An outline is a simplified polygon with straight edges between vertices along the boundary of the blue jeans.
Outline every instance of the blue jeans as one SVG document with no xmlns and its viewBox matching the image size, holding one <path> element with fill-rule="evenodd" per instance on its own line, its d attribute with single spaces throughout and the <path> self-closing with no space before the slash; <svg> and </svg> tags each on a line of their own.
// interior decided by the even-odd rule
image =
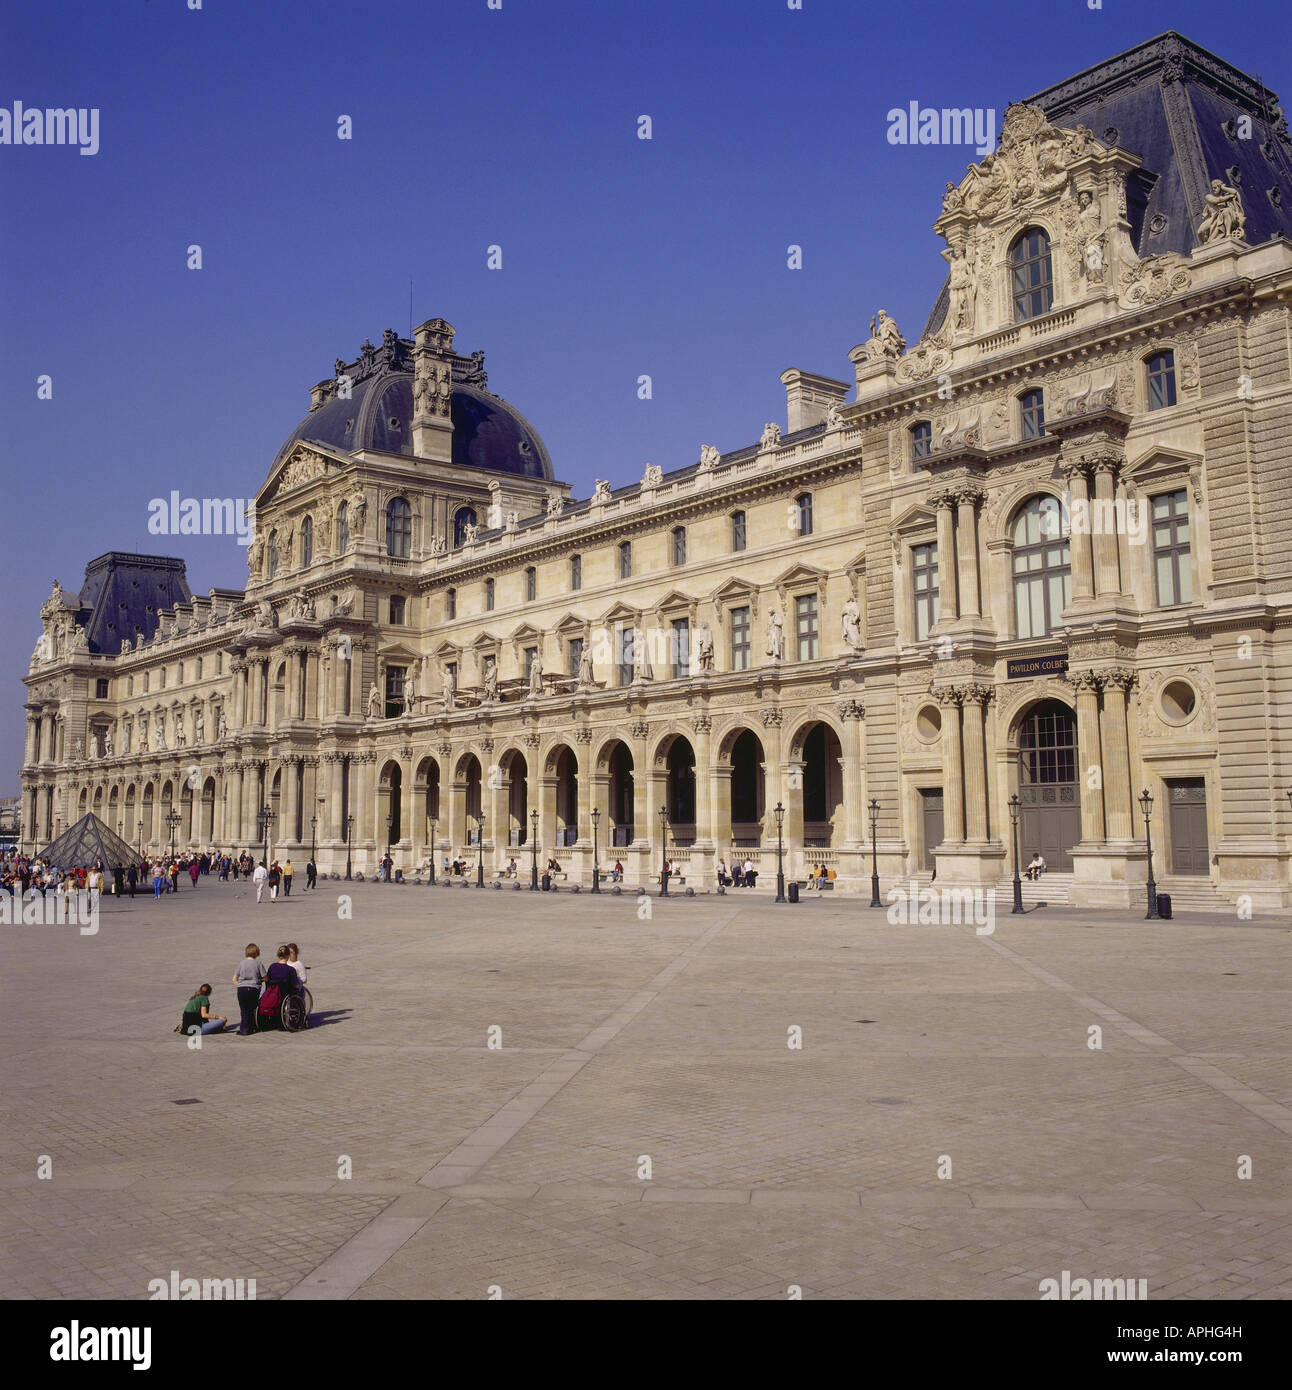
<svg viewBox="0 0 1292 1390">
<path fill-rule="evenodd" d="M 153 880 L 155 898 L 160 897 L 162 892 L 163 879 L 159 876 L 155 876 Z"/>
</svg>

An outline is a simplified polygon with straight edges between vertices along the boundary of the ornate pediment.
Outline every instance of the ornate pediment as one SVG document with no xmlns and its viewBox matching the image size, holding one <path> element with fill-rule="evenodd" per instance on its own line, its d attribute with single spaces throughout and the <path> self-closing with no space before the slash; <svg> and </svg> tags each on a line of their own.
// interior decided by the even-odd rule
<svg viewBox="0 0 1292 1390">
<path fill-rule="evenodd" d="M 288 455 L 277 471 L 267 482 L 257 499 L 257 507 L 262 508 L 272 499 L 276 500 L 285 494 L 320 479 L 328 479 L 339 474 L 343 466 L 342 462 L 326 455 L 316 448 L 305 444 L 298 444 Z"/>
</svg>

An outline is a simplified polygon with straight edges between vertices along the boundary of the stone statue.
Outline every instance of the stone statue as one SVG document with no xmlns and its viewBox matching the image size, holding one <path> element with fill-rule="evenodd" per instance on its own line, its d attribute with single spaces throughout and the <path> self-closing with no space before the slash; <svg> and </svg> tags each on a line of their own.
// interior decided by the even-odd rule
<svg viewBox="0 0 1292 1390">
<path fill-rule="evenodd" d="M 720 452 L 714 445 L 702 444 L 700 449 L 699 468 L 700 472 L 707 471 L 718 464 L 721 458 Z"/>
<path fill-rule="evenodd" d="M 111 727 L 107 727 L 104 732 L 103 746 L 104 750 L 104 756 L 110 758 L 114 756 L 114 742 Z"/>
<path fill-rule="evenodd" d="M 164 716 L 158 715 L 154 729 L 153 751 L 167 751 L 167 745 Z"/>
<path fill-rule="evenodd" d="M 195 743 L 201 745 L 204 741 L 204 734 L 205 722 L 203 710 L 199 707 L 195 710 L 194 721 L 194 739 Z"/>
<path fill-rule="evenodd" d="M 543 695 L 543 668 L 540 654 L 535 652 L 530 668 L 528 692 L 530 696 Z"/>
<path fill-rule="evenodd" d="M 358 538 L 363 536 L 367 510 L 367 502 L 365 494 L 360 490 L 355 493 L 351 499 L 348 511 L 348 519 L 351 535 Z"/>
<path fill-rule="evenodd" d="M 599 504 L 611 501 L 611 485 L 608 480 L 596 479 L 595 482 L 593 501 Z"/>
<path fill-rule="evenodd" d="M 176 711 L 173 716 L 174 724 L 174 739 L 176 748 L 187 747 L 185 723 L 182 711 Z"/>
<path fill-rule="evenodd" d="M 1225 184 L 1219 179 L 1211 179 L 1211 192 L 1204 198 L 1204 213 L 1197 230 L 1200 243 L 1204 245 L 1227 239 L 1243 240 L 1246 220 L 1238 190 Z"/>
<path fill-rule="evenodd" d="M 227 723 L 224 710 L 221 708 L 218 713 L 217 728 L 217 736 L 219 740 L 223 740 L 227 735 Z"/>
<path fill-rule="evenodd" d="M 73 625 L 70 646 L 73 650 L 88 650 L 88 631 L 85 627 L 78 625 Z"/>
<path fill-rule="evenodd" d="M 830 403 L 827 409 L 825 423 L 828 429 L 836 430 L 844 427 L 845 423 L 841 403 L 836 401 Z"/>
<path fill-rule="evenodd" d="M 366 718 L 373 719 L 380 717 L 381 709 L 381 694 L 375 681 L 370 687 L 366 705 Z"/>
<path fill-rule="evenodd" d="M 957 210 L 963 205 L 963 199 L 959 191 L 954 183 L 947 181 L 943 200 L 943 213 L 947 214 Z"/>
<path fill-rule="evenodd" d="M 663 471 L 661 466 L 653 463 L 646 465 L 642 482 L 642 488 L 652 488 L 660 486 L 663 480 Z"/>
<path fill-rule="evenodd" d="M 714 640 L 712 631 L 708 623 L 702 623 L 696 633 L 696 654 L 700 670 L 705 673 L 711 673 L 714 669 Z"/>
<path fill-rule="evenodd" d="M 870 360 L 895 360 L 901 357 L 906 347 L 906 342 L 894 320 L 881 308 L 870 323 L 871 337 L 864 346 Z"/>
<path fill-rule="evenodd" d="M 82 759 L 84 755 L 84 747 L 82 738 L 77 738 L 74 742 L 73 758 L 78 761 Z"/>
<path fill-rule="evenodd" d="M 276 626 L 276 617 L 274 608 L 268 600 L 262 599 L 257 606 L 257 618 L 260 625 L 266 628 L 272 628 Z"/>
<path fill-rule="evenodd" d="M 509 510 L 506 514 L 506 529 L 510 532 L 514 532 L 518 529 L 519 521 L 519 513 L 515 510 Z"/>
<path fill-rule="evenodd" d="M 947 321 L 953 332 L 972 330 L 974 325 L 975 305 L 975 277 L 965 248 L 953 248 L 949 252 L 950 271 L 949 284 L 950 297 Z"/>
<path fill-rule="evenodd" d="M 595 683 L 592 654 L 589 646 L 585 643 L 581 651 L 576 679 L 576 685 L 579 690 L 591 689 Z"/>
<path fill-rule="evenodd" d="M 451 665 L 445 667 L 443 681 L 443 702 L 445 712 L 452 712 L 456 707 L 456 671 Z"/>
<path fill-rule="evenodd" d="M 557 494 L 550 494 L 547 500 L 546 509 L 546 513 L 549 518 L 559 517 L 563 512 L 565 503 L 563 498 Z"/>
<path fill-rule="evenodd" d="M 851 652 L 860 652 L 862 648 L 862 641 L 860 629 L 860 615 L 859 606 L 855 598 L 850 598 L 843 606 L 841 617 L 842 634 L 845 645 Z"/>
<path fill-rule="evenodd" d="M 764 450 L 773 449 L 779 445 L 781 432 L 778 424 L 774 422 L 767 422 L 760 437 L 760 448 Z"/>
<path fill-rule="evenodd" d="M 784 636 L 783 621 L 780 612 L 774 609 L 769 615 L 765 653 L 774 662 L 781 662 L 784 658 Z"/>
<path fill-rule="evenodd" d="M 1078 192 L 1078 223 L 1082 265 L 1083 271 L 1093 283 L 1102 283 L 1104 278 L 1104 251 L 1105 233 L 1099 206 L 1090 190 L 1083 189 Z"/>
<path fill-rule="evenodd" d="M 400 701 L 404 716 L 412 715 L 416 708 L 416 697 L 414 684 L 410 672 L 406 678 L 400 696 Z"/>
<path fill-rule="evenodd" d="M 261 576 L 262 563 L 265 545 L 263 539 L 257 535 L 250 542 L 247 553 L 249 573 L 254 579 Z"/>
<path fill-rule="evenodd" d="M 473 545 L 477 543 L 479 529 L 478 523 L 472 522 L 466 522 L 463 527 L 465 545 Z"/>
<path fill-rule="evenodd" d="M 498 676 L 496 658 L 490 657 L 486 659 L 483 675 L 483 697 L 486 702 L 491 703 L 496 702 L 498 695 Z"/>
</svg>

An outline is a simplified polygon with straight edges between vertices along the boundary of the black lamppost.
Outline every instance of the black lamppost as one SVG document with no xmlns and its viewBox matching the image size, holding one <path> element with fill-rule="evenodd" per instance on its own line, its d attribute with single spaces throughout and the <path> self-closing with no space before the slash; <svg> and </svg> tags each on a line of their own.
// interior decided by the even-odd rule
<svg viewBox="0 0 1292 1390">
<path fill-rule="evenodd" d="M 530 891 L 538 891 L 539 887 L 537 862 L 538 842 L 537 834 L 539 818 L 539 811 L 535 808 L 530 814 L 532 828 L 531 833 L 532 866 Z"/>
<path fill-rule="evenodd" d="M 385 867 L 386 873 L 386 881 L 390 881 L 392 877 L 392 871 L 393 863 L 391 855 L 391 841 L 394 819 L 393 812 L 385 817 L 388 832 L 387 837 L 387 863 Z"/>
<path fill-rule="evenodd" d="M 141 818 L 138 822 L 137 830 L 139 842 L 139 851 L 142 860 L 144 847 L 143 842 L 143 836 L 144 822 Z M 1289 793 L 1290 797 L 1292 797 L 1292 793 Z"/>
<path fill-rule="evenodd" d="M 1008 803 L 1012 829 L 1013 857 L 1013 905 L 1011 915 L 1024 913 L 1019 865 L 1019 849 L 1018 830 L 1021 812 L 1021 803 L 1017 793 L 1013 793 Z"/>
<path fill-rule="evenodd" d="M 778 801 L 774 809 L 777 831 L 777 893 L 775 903 L 786 903 L 785 890 L 785 883 L 783 869 L 783 826 L 785 811 L 783 804 Z"/>
<path fill-rule="evenodd" d="M 269 861 L 269 853 L 268 849 L 269 837 L 268 833 L 276 819 L 276 814 L 269 806 L 262 806 L 258 816 L 262 840 L 263 861 L 268 867 Z"/>
<path fill-rule="evenodd" d="M 182 822 L 182 815 L 173 809 L 166 818 L 166 822 L 171 830 L 171 859 L 174 860 L 176 856 L 176 833 L 177 829 Z"/>
<path fill-rule="evenodd" d="M 311 830 L 311 862 L 316 861 L 316 829 L 318 821 L 317 815 L 313 815 L 310 820 Z"/>
<path fill-rule="evenodd" d="M 668 884 L 667 851 L 667 841 L 669 821 L 667 806 L 661 806 L 658 812 L 661 826 L 662 844 L 661 891 L 660 896 L 665 897 L 669 896 Z"/>
<path fill-rule="evenodd" d="M 599 820 L 601 814 L 599 808 L 592 808 L 591 817 L 593 829 L 593 850 L 594 856 L 592 893 L 599 894 L 601 890 L 599 884 L 598 835 Z"/>
<path fill-rule="evenodd" d="M 878 870 L 877 865 L 877 825 L 879 806 L 877 799 L 872 798 L 869 804 L 869 809 L 871 824 L 872 852 L 872 871 L 871 882 L 872 890 L 871 907 L 881 907 Z"/>
<path fill-rule="evenodd" d="M 347 858 L 345 878 L 348 882 L 352 876 L 351 853 L 351 832 L 355 817 L 349 813 L 344 819 L 345 839 L 347 847 Z"/>
<path fill-rule="evenodd" d="M 429 816 L 430 830 L 428 845 L 428 887 L 434 885 L 435 879 L 435 844 L 437 820 L 436 816 Z"/>
<path fill-rule="evenodd" d="M 483 852 L 484 826 L 485 822 L 482 812 L 478 817 L 477 835 L 478 843 L 477 887 L 484 887 Z"/>
<path fill-rule="evenodd" d="M 1148 898 L 1146 920 L 1158 919 L 1156 884 L 1153 871 L 1150 818 L 1153 805 L 1153 798 L 1146 787 L 1138 800 L 1145 821 L 1147 854 L 1148 858 L 1147 894 Z"/>
</svg>

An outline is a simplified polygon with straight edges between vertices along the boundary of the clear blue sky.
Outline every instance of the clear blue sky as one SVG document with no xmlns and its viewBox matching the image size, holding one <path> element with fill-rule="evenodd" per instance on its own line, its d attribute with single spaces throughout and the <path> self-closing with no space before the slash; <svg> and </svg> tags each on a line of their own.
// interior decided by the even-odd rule
<svg viewBox="0 0 1292 1390">
<path fill-rule="evenodd" d="M 148 501 L 156 495 L 250 496 L 308 405 L 307 387 L 388 326 L 407 334 L 411 278 L 414 322 L 441 315 L 458 327 L 458 350 L 486 349 L 491 387 L 526 413 L 547 442 L 558 475 L 585 495 L 596 475 L 627 483 L 651 460 L 668 469 L 695 461 L 701 441 L 729 449 L 754 441 L 767 419 L 785 420 L 780 372 L 791 365 L 848 378 L 847 354 L 882 304 L 914 341 L 944 275 L 932 226 L 945 180 L 961 175 L 971 150 L 888 145 L 886 111 L 909 104 L 998 108 L 1171 27 L 1292 97 L 1292 8 L 1285 1 L 1134 0 L 902 4 L 826 0 L 640 0 L 452 0 L 204 0 L 200 12 L 177 0 L 8 5 L 0 22 L 0 105 L 99 107 L 101 151 L 0 146 L 0 456 L 3 460 L 6 580 L 0 634 L 10 658 L 0 684 L 0 795 L 18 792 L 25 672 L 52 579 L 77 589 L 87 560 L 111 548 L 182 555 L 193 590 L 245 583 L 245 552 L 229 539 L 148 536 Z M 654 377 L 654 400 L 637 400 L 638 374 Z M 485 269 L 489 244 L 503 246 L 503 270 Z M 202 245 L 203 270 L 185 268 L 189 243 Z M 803 246 L 803 270 L 785 268 L 790 243 Z M 638 115 L 652 116 L 654 140 L 636 139 Z M 53 376 L 53 400 L 37 401 L 36 379 Z M 335 138 L 339 115 L 353 117 L 353 140 Z"/>
</svg>

